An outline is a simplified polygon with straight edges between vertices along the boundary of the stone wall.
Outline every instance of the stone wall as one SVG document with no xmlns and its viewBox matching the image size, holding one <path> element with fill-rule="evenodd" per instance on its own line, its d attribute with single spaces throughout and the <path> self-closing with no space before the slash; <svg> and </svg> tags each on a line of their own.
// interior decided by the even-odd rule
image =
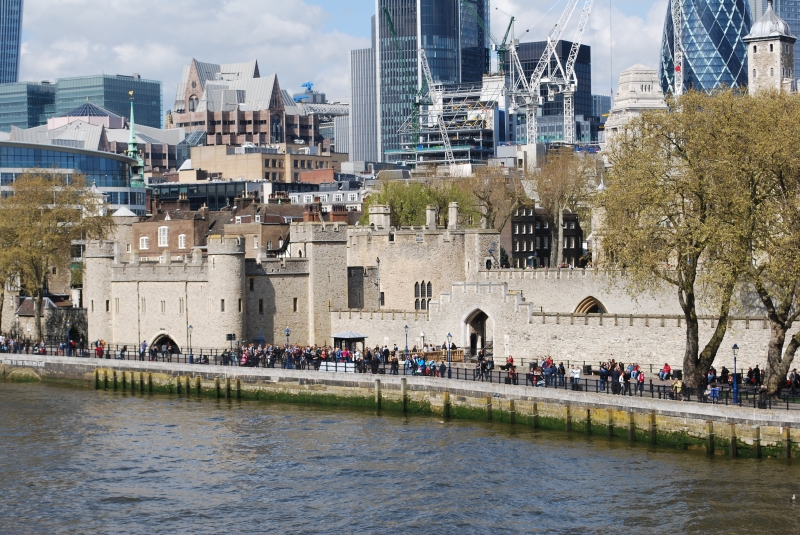
<svg viewBox="0 0 800 535">
<path fill-rule="evenodd" d="M 420 377 L 381 376 L 272 369 L 237 368 L 160 363 L 10 355 L 0 361 L 0 373 L 6 381 L 45 381 L 67 383 L 98 389 L 123 390 L 135 396 L 163 392 L 177 395 L 358 406 L 372 409 L 435 415 L 448 418 L 500 421 L 529 427 L 607 436 L 611 438 L 682 448 L 704 449 L 709 454 L 751 457 L 796 457 L 800 452 L 795 434 L 800 427 L 800 412 L 777 408 L 761 410 L 750 408 L 576 392 L 561 390 Z"/>
</svg>

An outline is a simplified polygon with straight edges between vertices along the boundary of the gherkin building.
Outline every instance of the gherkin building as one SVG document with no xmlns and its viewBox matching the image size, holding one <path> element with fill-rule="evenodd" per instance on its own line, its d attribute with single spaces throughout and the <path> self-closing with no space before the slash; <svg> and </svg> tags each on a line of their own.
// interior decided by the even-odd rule
<svg viewBox="0 0 800 535">
<path fill-rule="evenodd" d="M 660 83 L 665 94 L 673 91 L 675 78 L 682 71 L 676 71 L 673 52 L 675 31 L 672 16 L 672 2 L 683 2 L 683 12 L 681 34 L 683 43 L 684 57 L 682 74 L 684 89 L 709 91 L 721 86 L 742 87 L 747 86 L 747 47 L 743 39 L 748 33 L 752 24 L 749 2 L 745 0 L 669 0 L 662 42 L 660 64 Z"/>
</svg>

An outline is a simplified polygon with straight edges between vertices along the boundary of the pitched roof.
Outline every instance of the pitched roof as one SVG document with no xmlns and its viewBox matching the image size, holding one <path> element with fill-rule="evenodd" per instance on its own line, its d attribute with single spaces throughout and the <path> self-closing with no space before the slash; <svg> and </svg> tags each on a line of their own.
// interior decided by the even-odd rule
<svg viewBox="0 0 800 535">
<path fill-rule="evenodd" d="M 60 115 L 60 117 L 88 117 L 92 116 L 99 117 L 107 117 L 122 118 L 122 117 L 106 109 L 96 105 L 90 102 L 86 102 L 80 106 Z"/>
<path fill-rule="evenodd" d="M 67 308 L 72 308 L 72 304 L 70 300 L 64 296 L 51 295 L 42 298 L 42 310 L 49 310 Z M 16 315 L 26 317 L 34 316 L 34 300 L 30 297 L 25 297 L 16 311 Z"/>
</svg>

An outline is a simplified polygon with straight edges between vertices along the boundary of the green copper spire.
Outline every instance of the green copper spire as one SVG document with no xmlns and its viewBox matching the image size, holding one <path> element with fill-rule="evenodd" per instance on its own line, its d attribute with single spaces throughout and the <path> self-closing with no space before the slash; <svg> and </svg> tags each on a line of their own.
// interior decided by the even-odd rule
<svg viewBox="0 0 800 535">
<path fill-rule="evenodd" d="M 137 160 L 137 165 L 132 168 L 131 187 L 137 188 L 141 188 L 145 187 L 144 172 L 144 162 L 138 150 L 138 143 L 135 132 L 134 109 L 134 91 L 129 91 L 131 103 L 130 120 L 129 128 L 130 132 L 127 155 L 131 158 Z"/>
</svg>

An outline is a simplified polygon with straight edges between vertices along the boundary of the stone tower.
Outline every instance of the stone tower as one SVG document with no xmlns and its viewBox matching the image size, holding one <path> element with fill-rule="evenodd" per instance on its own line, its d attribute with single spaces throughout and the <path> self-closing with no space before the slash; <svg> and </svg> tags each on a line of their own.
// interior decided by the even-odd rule
<svg viewBox="0 0 800 535">
<path fill-rule="evenodd" d="M 775 13 L 772 0 L 769 0 L 767 10 L 761 18 L 753 24 L 750 32 L 744 39 L 748 47 L 749 84 L 749 91 L 751 95 L 763 90 L 773 90 L 789 92 L 794 92 L 794 45 L 797 39 L 791 32 L 788 24 Z"/>
</svg>

